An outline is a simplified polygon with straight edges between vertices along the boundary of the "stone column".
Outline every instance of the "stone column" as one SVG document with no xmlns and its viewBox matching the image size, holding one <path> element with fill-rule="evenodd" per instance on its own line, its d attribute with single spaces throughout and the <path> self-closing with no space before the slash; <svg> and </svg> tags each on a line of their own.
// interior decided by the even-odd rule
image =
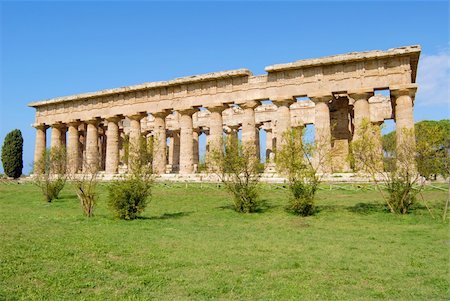
<svg viewBox="0 0 450 301">
<path fill-rule="evenodd" d="M 43 124 L 36 124 L 32 126 L 36 128 L 36 139 L 35 143 L 34 162 L 34 168 L 33 173 L 36 174 L 42 174 L 44 171 L 45 166 L 42 166 L 41 161 L 45 154 L 46 148 L 46 131 L 48 127 L 47 125 Z"/>
<path fill-rule="evenodd" d="M 152 113 L 154 118 L 153 141 L 153 172 L 157 174 L 164 174 L 166 170 L 167 158 L 167 153 L 166 149 L 167 145 L 166 138 L 166 123 L 165 119 L 170 112 L 166 110 L 165 111 Z"/>
<path fill-rule="evenodd" d="M 119 161 L 119 126 L 118 124 L 122 117 L 116 116 L 106 118 L 107 123 L 106 155 L 105 172 L 108 174 L 114 174 L 118 173 Z"/>
<path fill-rule="evenodd" d="M 179 170 L 180 149 L 180 135 L 179 130 L 173 130 L 170 138 L 169 145 L 169 163 L 171 166 L 171 172 L 175 172 Z"/>
<path fill-rule="evenodd" d="M 255 132 L 255 139 L 256 151 L 256 155 L 258 159 L 258 163 L 259 162 L 261 161 L 260 148 L 260 139 L 259 126 L 261 125 L 256 125 Z"/>
<path fill-rule="evenodd" d="M 256 130 L 255 117 L 255 108 L 261 104 L 256 101 L 249 101 L 239 106 L 244 110 L 242 122 L 242 146 L 255 146 L 255 154 L 256 152 L 256 144 L 257 142 L 256 137 L 256 133 L 255 128 Z"/>
<path fill-rule="evenodd" d="M 354 125 L 352 141 L 357 141 L 359 138 L 361 129 L 364 122 L 370 122 L 370 108 L 368 100 L 373 95 L 373 91 L 360 90 L 362 91 L 353 91 L 349 92 L 350 104 L 353 102 L 354 121 Z M 356 162 L 354 167 L 355 171 L 362 170 L 363 162 Z M 376 139 L 376 135 L 374 138 Z"/>
<path fill-rule="evenodd" d="M 51 125 L 52 130 L 51 135 L 51 149 L 56 148 L 58 148 L 62 146 L 62 137 L 63 129 L 64 125 L 61 123 L 58 123 Z"/>
<path fill-rule="evenodd" d="M 320 96 L 311 96 L 310 98 L 315 104 L 315 120 L 314 124 L 315 128 L 315 143 L 317 148 L 314 160 L 315 160 L 315 163 L 320 165 L 319 171 L 328 173 L 331 172 L 330 151 L 331 153 L 331 135 L 330 114 L 329 103 L 333 97 L 332 95 L 322 95 Z"/>
<path fill-rule="evenodd" d="M 194 169 L 193 162 L 193 125 L 192 116 L 196 110 L 192 109 L 188 109 L 179 111 L 180 115 L 180 171 L 179 169 L 180 174 L 188 174 L 192 173 Z"/>
<path fill-rule="evenodd" d="M 228 126 L 229 130 L 227 133 L 230 137 L 236 141 L 238 141 L 238 133 L 240 126 L 241 125 L 231 125 L 233 126 Z"/>
<path fill-rule="evenodd" d="M 83 165 L 83 173 L 90 173 L 98 171 L 99 167 L 99 161 L 98 138 L 98 131 L 99 119 L 93 119 L 86 121 L 87 126 L 86 141 L 86 156 L 85 161 Z"/>
<path fill-rule="evenodd" d="M 193 159 L 194 165 L 198 165 L 199 163 L 199 136 L 200 130 L 198 129 L 194 129 L 193 132 Z"/>
<path fill-rule="evenodd" d="M 286 132 L 291 130 L 290 110 L 289 107 L 294 101 L 293 98 L 278 98 L 280 99 L 273 100 L 273 104 L 277 105 L 276 122 L 276 144 L 278 148 L 282 147 L 285 143 L 285 139 L 284 136 Z"/>
<path fill-rule="evenodd" d="M 364 120 L 370 123 L 370 115 L 369 104 L 368 99 L 373 96 L 373 92 L 367 91 L 354 91 L 349 93 L 349 97 L 353 100 L 354 120 L 354 129 L 353 140 L 358 140 L 358 133 L 360 130 Z"/>
<path fill-rule="evenodd" d="M 266 136 L 266 162 L 270 162 L 272 158 L 271 154 L 273 153 L 273 140 L 272 129 L 265 128 Z"/>
<path fill-rule="evenodd" d="M 80 152 L 79 143 L 79 133 L 78 128 L 81 122 L 77 121 L 73 121 L 68 123 L 68 128 L 67 151 L 67 169 L 68 173 L 72 173 L 73 174 L 78 172 L 80 165 L 79 157 L 80 157 L 79 150 Z"/>
<path fill-rule="evenodd" d="M 415 137 L 413 113 L 413 101 L 417 89 L 417 85 L 413 84 L 391 88 L 391 94 L 395 99 L 395 107 L 394 111 L 396 126 L 396 140 L 397 156 L 406 155 L 412 160 L 407 164 L 415 165 L 414 157 L 415 147 Z"/>
<path fill-rule="evenodd" d="M 208 140 L 209 146 L 209 151 L 214 151 L 219 150 L 222 144 L 223 134 L 223 123 L 222 112 L 227 108 L 224 106 L 216 106 L 214 107 L 208 107 L 208 111 L 210 111 L 209 122 L 210 135 Z"/>
<path fill-rule="evenodd" d="M 140 163 L 139 161 L 140 157 L 141 147 L 141 125 L 140 120 L 146 116 L 142 113 L 138 113 L 138 114 L 126 116 L 130 119 L 129 147 L 129 151 L 128 166 L 130 172 L 136 169 Z"/>
</svg>

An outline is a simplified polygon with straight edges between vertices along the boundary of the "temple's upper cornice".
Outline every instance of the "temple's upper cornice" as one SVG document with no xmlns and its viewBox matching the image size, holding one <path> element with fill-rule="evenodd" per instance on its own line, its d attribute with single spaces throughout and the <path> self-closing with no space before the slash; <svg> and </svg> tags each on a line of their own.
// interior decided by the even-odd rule
<svg viewBox="0 0 450 301">
<path fill-rule="evenodd" d="M 413 46 L 408 46 L 390 49 L 386 51 L 377 50 L 361 52 L 353 52 L 349 53 L 310 59 L 299 60 L 295 62 L 280 64 L 271 65 L 266 67 L 265 71 L 269 73 L 291 69 L 299 69 L 309 67 L 325 65 L 346 63 L 350 62 L 385 58 L 404 55 L 409 55 L 416 59 L 416 65 L 413 67 L 417 68 L 417 61 L 421 51 L 420 45 L 411 45 Z"/>
<path fill-rule="evenodd" d="M 352 62 L 378 60 L 400 57 L 409 57 L 410 71 L 411 78 L 407 81 L 414 83 L 417 71 L 417 66 L 421 50 L 419 45 L 408 46 L 390 49 L 386 51 L 374 50 L 376 51 L 355 52 L 312 59 L 301 60 L 290 63 L 267 66 L 265 70 L 269 75 L 254 76 L 250 70 L 246 69 L 240 69 L 183 77 L 167 81 L 151 82 L 135 85 L 97 91 L 43 100 L 29 103 L 28 106 L 36 108 L 50 105 L 54 105 L 67 102 L 128 93 L 154 89 L 161 89 L 178 86 L 196 84 L 203 82 L 225 80 L 232 78 L 245 78 L 244 83 L 249 78 L 248 82 L 253 84 L 252 80 L 260 77 L 259 81 L 263 86 L 267 81 L 267 77 L 273 75 L 277 76 L 278 72 L 300 69 L 305 69 L 318 66 L 330 66 L 341 64 L 347 64 Z M 243 80 L 237 80 L 239 84 Z"/>
</svg>

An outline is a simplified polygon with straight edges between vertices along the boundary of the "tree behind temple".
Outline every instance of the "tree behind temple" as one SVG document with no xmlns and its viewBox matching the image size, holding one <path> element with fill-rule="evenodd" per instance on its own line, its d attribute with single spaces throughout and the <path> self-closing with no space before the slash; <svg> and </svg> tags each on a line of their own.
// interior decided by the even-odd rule
<svg viewBox="0 0 450 301">
<path fill-rule="evenodd" d="M 1 158 L 3 166 L 4 171 L 7 176 L 14 178 L 18 178 L 21 176 L 23 167 L 23 140 L 22 135 L 20 130 L 16 129 L 6 135 L 3 145 L 2 149 Z"/>
</svg>

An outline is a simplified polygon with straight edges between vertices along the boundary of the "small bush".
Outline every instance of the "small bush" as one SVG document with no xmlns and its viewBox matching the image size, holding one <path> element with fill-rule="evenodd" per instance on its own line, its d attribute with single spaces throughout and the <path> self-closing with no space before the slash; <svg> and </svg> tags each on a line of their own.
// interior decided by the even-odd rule
<svg viewBox="0 0 450 301">
<path fill-rule="evenodd" d="M 290 184 L 289 188 L 291 192 L 291 196 L 288 204 L 286 208 L 287 210 L 299 215 L 306 216 L 313 215 L 315 212 L 315 207 L 314 202 L 317 189 L 317 184 L 306 184 L 299 181 L 295 181 Z"/>
<path fill-rule="evenodd" d="M 97 186 L 98 182 L 97 177 L 98 171 L 97 173 L 98 168 L 90 168 L 91 172 L 79 175 L 73 175 L 74 179 L 74 187 L 81 206 L 83 211 L 84 215 L 88 217 L 92 217 L 93 215 L 94 208 L 97 202 L 98 195 L 97 194 Z"/>
<path fill-rule="evenodd" d="M 42 191 L 44 197 L 47 202 L 52 202 L 52 200 L 57 199 L 62 189 L 64 188 L 66 180 L 61 178 L 56 178 L 56 179 L 44 181 L 40 187 Z"/>
<path fill-rule="evenodd" d="M 66 168 L 66 151 L 64 147 L 55 147 L 50 150 L 46 150 L 41 158 L 35 165 L 36 169 L 40 171 L 35 173 L 34 184 L 40 188 L 45 199 L 48 202 L 58 198 L 60 192 L 64 187 L 67 179 Z"/>
<path fill-rule="evenodd" d="M 289 185 L 289 190 L 290 194 L 286 208 L 289 211 L 298 215 L 305 216 L 313 215 L 315 212 L 315 200 L 317 189 L 321 179 L 318 174 L 317 170 L 324 167 L 327 163 L 327 158 L 329 155 L 326 151 L 321 152 L 317 152 L 318 146 L 312 143 L 308 143 L 302 139 L 304 135 L 304 130 L 294 128 L 287 131 L 283 134 L 284 143 L 279 148 L 276 153 L 276 158 L 277 168 L 281 174 L 286 175 Z M 316 161 L 314 165 L 313 161 L 314 156 Z"/>
<path fill-rule="evenodd" d="M 128 220 L 136 219 L 146 208 L 148 198 L 151 196 L 152 181 L 135 174 L 134 174 L 122 180 L 113 182 L 109 187 L 109 206 L 117 218 Z"/>
<path fill-rule="evenodd" d="M 253 145 L 243 145 L 234 137 L 228 137 L 223 142 L 223 146 L 211 151 L 211 162 L 210 166 L 211 170 L 217 174 L 227 190 L 233 197 L 234 208 L 237 212 L 246 213 L 257 212 L 261 205 L 261 201 L 259 198 L 259 181 L 262 170 L 256 152 L 256 147 Z"/>
<path fill-rule="evenodd" d="M 393 209 L 397 213 L 404 214 L 408 213 L 413 205 L 416 201 L 416 195 L 421 191 L 414 188 L 412 184 L 408 182 L 402 181 L 394 178 L 391 182 L 387 183 L 387 187 L 386 189 L 388 193 L 389 197 L 389 202 Z"/>
</svg>

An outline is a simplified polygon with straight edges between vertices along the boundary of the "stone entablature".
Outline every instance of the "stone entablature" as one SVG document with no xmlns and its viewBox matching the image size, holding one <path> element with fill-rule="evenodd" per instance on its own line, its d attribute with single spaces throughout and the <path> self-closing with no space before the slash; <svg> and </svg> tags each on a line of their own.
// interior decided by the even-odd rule
<svg viewBox="0 0 450 301">
<path fill-rule="evenodd" d="M 356 89 L 387 89 L 396 85 L 411 84 L 415 79 L 415 71 L 420 50 L 418 45 L 382 51 L 365 52 L 362 56 L 357 53 L 316 59 L 299 61 L 295 63 L 276 65 L 266 67 L 267 75 L 255 76 L 247 69 L 219 72 L 181 78 L 170 81 L 150 83 L 64 97 L 30 103 L 29 106 L 36 108 L 36 123 L 68 122 L 72 119 L 86 120 L 91 118 L 121 114 L 126 115 L 138 112 L 156 112 L 166 109 L 180 110 L 195 107 L 205 107 L 230 102 L 241 104 L 249 100 L 262 100 L 289 97 L 311 96 L 319 92 L 323 93 L 344 92 Z"/>
<path fill-rule="evenodd" d="M 180 78 L 174 80 L 148 83 L 62 97 L 30 103 L 36 110 L 35 126 L 37 130 L 35 160 L 45 151 L 46 128 L 52 127 L 52 147 L 68 143 L 69 169 L 74 172 L 87 170 L 86 165 L 98 165 L 108 173 L 117 173 L 122 164 L 124 134 L 129 135 L 131 149 L 139 146 L 138 139 L 144 135 L 160 142 L 156 143 L 154 167 L 158 173 L 171 172 L 192 173 L 199 162 L 198 138 L 201 133 L 207 134 L 208 147 L 215 147 L 223 134 L 234 135 L 241 129 L 243 143 L 254 143 L 259 148 L 259 130 L 266 131 L 266 152 L 268 161 L 272 159 L 275 148 L 283 143 L 282 133 L 292 127 L 302 127 L 309 124 L 314 124 L 316 142 L 321 142 L 333 152 L 333 164 L 323 172 L 349 171 L 350 166 L 346 162 L 350 142 L 355 138 L 355 130 L 365 118 L 378 126 L 386 119 L 395 119 L 399 127 L 413 128 L 412 108 L 417 87 L 415 81 L 421 46 L 408 46 L 384 51 L 357 52 L 265 67 L 267 74 L 254 76 L 248 69 L 241 69 Z M 390 96 L 376 95 L 376 90 L 389 90 Z M 134 154 L 130 151 L 131 161 Z"/>
</svg>

